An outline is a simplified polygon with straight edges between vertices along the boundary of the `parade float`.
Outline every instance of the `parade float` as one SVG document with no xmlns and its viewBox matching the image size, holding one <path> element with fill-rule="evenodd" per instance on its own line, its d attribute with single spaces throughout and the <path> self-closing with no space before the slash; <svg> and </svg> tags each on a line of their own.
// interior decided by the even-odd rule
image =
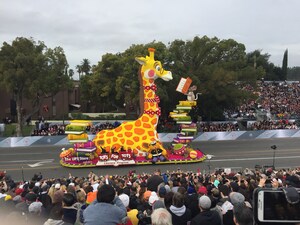
<svg viewBox="0 0 300 225">
<path fill-rule="evenodd" d="M 74 146 L 68 149 L 62 149 L 60 156 L 62 166 L 78 168 L 83 167 L 111 166 L 132 165 L 161 164 L 170 164 L 198 162 L 204 161 L 206 157 L 200 150 L 191 148 L 190 143 L 197 132 L 197 128 L 188 114 L 192 107 L 195 107 L 197 103 L 191 86 L 191 79 L 182 78 L 176 90 L 188 96 L 186 101 L 180 101 L 176 108 L 170 115 L 179 124 L 181 124 L 180 132 L 174 139 L 170 148 L 165 148 L 158 137 L 157 126 L 161 110 L 159 106 L 160 99 L 156 94 L 157 87 L 154 82 L 158 78 L 168 81 L 173 79 L 171 72 L 163 69 L 161 62 L 154 59 L 154 55 L 155 49 L 149 47 L 149 56 L 143 57 L 136 57 L 136 61 L 141 65 L 140 74 L 140 80 L 143 93 L 140 97 L 143 103 L 141 106 L 143 114 L 136 121 L 125 121 L 117 127 L 113 129 L 103 130 L 97 133 L 93 140 L 89 140 L 86 127 L 90 126 L 90 121 L 73 121 L 67 126 L 65 131 L 68 135 L 68 139 Z"/>
</svg>

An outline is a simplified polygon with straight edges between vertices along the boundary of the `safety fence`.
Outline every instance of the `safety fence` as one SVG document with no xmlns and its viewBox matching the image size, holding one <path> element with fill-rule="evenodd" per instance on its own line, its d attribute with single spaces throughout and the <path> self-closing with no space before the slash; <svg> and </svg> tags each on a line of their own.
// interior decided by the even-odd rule
<svg viewBox="0 0 300 225">
<path fill-rule="evenodd" d="M 210 141 L 236 140 L 266 139 L 271 138 L 300 138 L 300 130 L 295 129 L 293 130 L 276 130 L 244 131 L 220 132 L 199 132 L 194 138 L 193 142 Z M 20 137 L 16 137 L 0 138 L 0 147 L 23 147 L 30 146 L 53 145 L 69 145 L 69 143 L 66 135 L 61 135 L 57 136 L 36 136 Z M 177 135 L 176 133 L 159 133 L 159 139 L 163 142 L 172 142 Z M 89 140 L 93 140 L 96 135 L 89 135 Z"/>
</svg>

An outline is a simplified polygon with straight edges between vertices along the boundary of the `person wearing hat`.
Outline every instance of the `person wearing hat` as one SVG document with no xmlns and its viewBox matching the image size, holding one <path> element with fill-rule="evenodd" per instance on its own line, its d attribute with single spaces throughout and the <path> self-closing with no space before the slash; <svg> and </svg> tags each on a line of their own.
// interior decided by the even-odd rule
<svg viewBox="0 0 300 225">
<path fill-rule="evenodd" d="M 118 196 L 116 196 L 116 191 L 111 185 L 105 184 L 100 187 L 97 193 L 97 200 L 91 203 L 83 212 L 84 222 L 85 225 L 114 225 L 120 223 L 126 219 L 127 213 L 126 208 Z"/>
<path fill-rule="evenodd" d="M 45 220 L 46 221 L 45 217 L 42 216 L 42 212 L 44 211 L 43 204 L 40 202 L 36 201 L 31 203 L 28 208 L 29 214 L 28 212 L 27 219 L 29 223 L 30 221 L 30 224 L 44 224 Z"/>
<path fill-rule="evenodd" d="M 25 195 L 25 201 L 23 201 L 19 203 L 17 203 L 15 207 L 16 207 L 17 210 L 23 213 L 28 213 L 28 208 L 31 203 L 36 201 L 37 199 L 37 195 L 35 193 L 31 192 L 30 192 Z"/>
<path fill-rule="evenodd" d="M 223 224 L 225 225 L 234 224 L 233 217 L 233 209 L 234 205 L 239 204 L 245 204 L 245 198 L 241 193 L 237 192 L 230 192 L 228 199 L 228 201 L 226 201 L 222 204 L 221 209 L 222 207 L 223 217 Z"/>
<path fill-rule="evenodd" d="M 200 212 L 197 216 L 192 219 L 191 224 L 192 225 L 208 224 L 211 225 L 222 225 L 222 223 L 220 215 L 216 211 L 210 210 L 211 205 L 211 201 L 209 197 L 205 195 L 204 195 L 199 198 L 199 204 Z"/>
<path fill-rule="evenodd" d="M 135 209 L 131 210 L 129 207 L 129 205 L 130 199 L 128 195 L 124 193 L 123 193 L 119 195 L 119 197 L 122 202 L 126 208 L 127 210 L 127 215 L 128 219 L 127 219 L 125 224 L 123 225 L 137 225 L 138 223 L 137 215 L 138 211 Z M 134 220 L 134 223 L 131 221 Z"/>
</svg>

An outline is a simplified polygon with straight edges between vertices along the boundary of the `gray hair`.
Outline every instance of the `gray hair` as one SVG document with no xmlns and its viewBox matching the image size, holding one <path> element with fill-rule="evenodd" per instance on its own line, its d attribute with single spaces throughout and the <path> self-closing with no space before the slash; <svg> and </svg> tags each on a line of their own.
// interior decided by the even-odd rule
<svg viewBox="0 0 300 225">
<path fill-rule="evenodd" d="M 163 208 L 159 208 L 157 209 L 156 209 L 152 212 L 151 217 L 152 225 L 172 225 L 172 217 L 170 213 L 169 213 L 167 209 Z"/>
</svg>

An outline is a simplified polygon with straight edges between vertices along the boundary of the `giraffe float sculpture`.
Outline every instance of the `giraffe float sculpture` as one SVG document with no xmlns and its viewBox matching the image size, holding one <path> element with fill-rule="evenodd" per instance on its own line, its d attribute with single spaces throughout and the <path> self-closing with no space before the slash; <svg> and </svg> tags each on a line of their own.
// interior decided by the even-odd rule
<svg viewBox="0 0 300 225">
<path fill-rule="evenodd" d="M 140 83 L 143 93 L 142 97 L 143 107 L 141 116 L 136 121 L 126 121 L 114 129 L 110 130 L 103 130 L 96 134 L 95 138 L 92 140 L 93 144 L 92 148 L 96 150 L 88 154 L 93 157 L 79 158 L 74 155 L 77 149 L 72 148 L 72 154 L 60 154 L 63 155 L 61 162 L 62 166 L 75 167 L 100 166 L 113 166 L 139 164 L 164 163 L 177 163 L 181 160 L 187 162 L 187 159 L 179 159 L 177 154 L 174 159 L 174 156 L 170 150 L 165 149 L 162 143 L 159 139 L 158 134 L 156 129 L 161 111 L 159 104 L 159 98 L 156 94 L 157 87 L 154 83 L 156 79 L 160 78 L 165 81 L 169 81 L 173 79 L 171 72 L 163 69 L 161 62 L 154 59 L 155 48 L 148 48 L 149 56 L 143 57 L 135 57 L 136 61 L 141 65 L 139 76 L 140 76 Z M 202 161 L 204 156 L 201 151 L 197 152 L 195 151 L 197 156 L 197 158 L 192 161 Z"/>
<path fill-rule="evenodd" d="M 161 111 L 158 105 L 159 101 L 159 97 L 155 94 L 157 87 L 154 83 L 155 79 L 160 78 L 166 81 L 172 80 L 172 73 L 163 69 L 161 62 L 155 61 L 154 56 L 155 49 L 151 48 L 149 50 L 149 56 L 143 57 L 137 57 L 135 60 L 141 64 L 141 69 L 140 73 L 143 91 L 144 105 L 144 112 L 137 120 L 123 123 L 113 130 L 103 130 L 98 133 L 93 141 L 98 149 L 101 149 L 102 153 L 118 152 L 122 149 L 126 151 L 131 150 L 138 156 L 144 153 L 148 153 L 149 147 L 151 144 L 162 150 L 162 154 L 165 158 L 167 156 L 167 152 L 162 145 L 158 138 L 158 135 L 156 129 L 158 121 Z M 152 159 L 151 153 L 147 154 Z"/>
</svg>

